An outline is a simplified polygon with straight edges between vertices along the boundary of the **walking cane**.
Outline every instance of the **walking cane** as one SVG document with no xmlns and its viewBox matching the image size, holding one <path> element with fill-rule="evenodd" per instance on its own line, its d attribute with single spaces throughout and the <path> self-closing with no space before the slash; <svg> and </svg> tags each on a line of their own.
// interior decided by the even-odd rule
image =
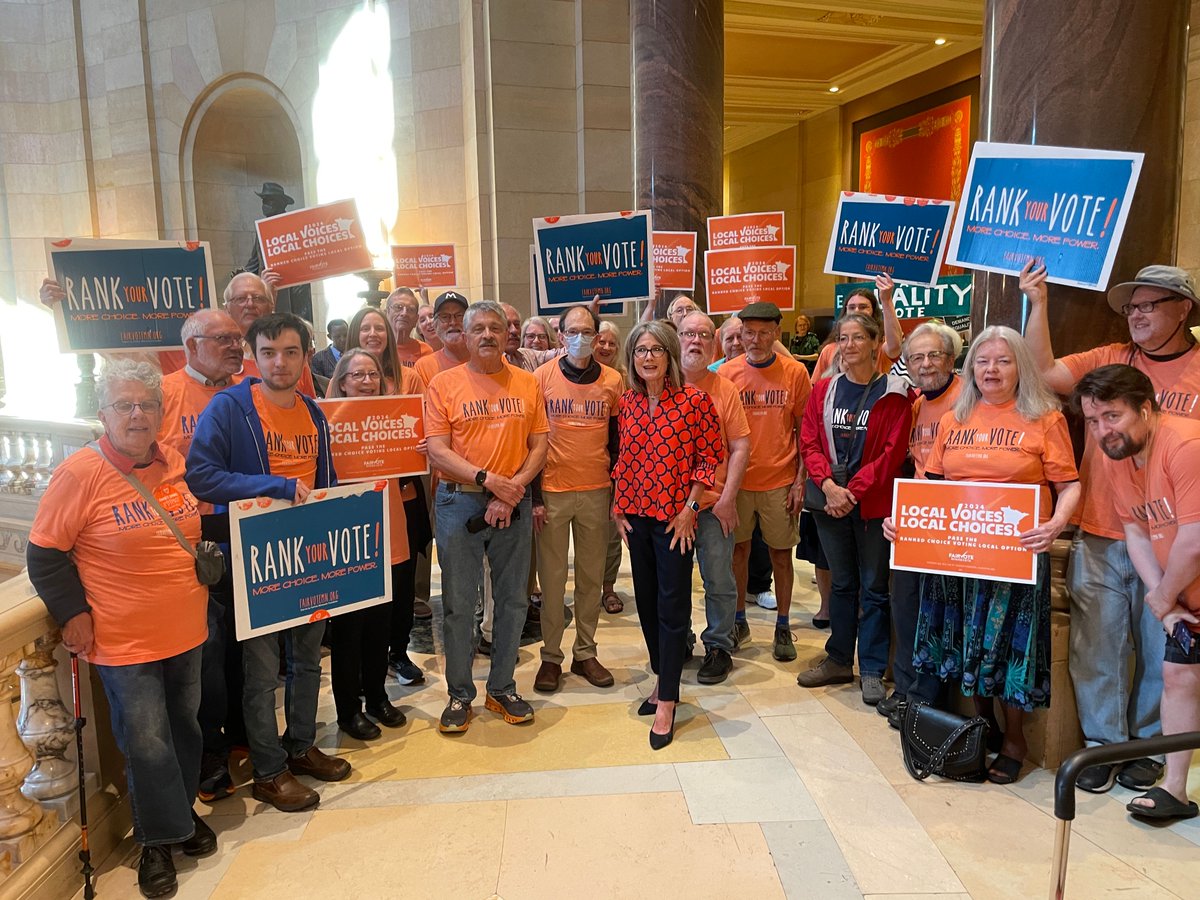
<svg viewBox="0 0 1200 900">
<path fill-rule="evenodd" d="M 82 864 L 81 870 L 84 880 L 84 900 L 93 900 L 95 894 L 92 883 L 93 868 L 90 854 L 86 802 L 86 792 L 83 731 L 86 721 L 82 714 L 82 706 L 78 658 L 75 653 L 70 653 L 73 701 L 74 705 L 79 781 L 80 824 L 81 832 L 81 848 L 79 852 L 79 858 Z"/>
</svg>

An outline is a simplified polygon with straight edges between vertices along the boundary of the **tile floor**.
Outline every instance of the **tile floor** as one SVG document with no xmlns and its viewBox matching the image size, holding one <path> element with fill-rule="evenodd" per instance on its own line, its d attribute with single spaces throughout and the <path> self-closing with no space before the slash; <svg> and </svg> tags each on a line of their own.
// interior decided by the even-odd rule
<svg viewBox="0 0 1200 900">
<path fill-rule="evenodd" d="M 367 745 L 338 735 L 329 691 L 322 694 L 320 745 L 351 760 L 356 771 L 345 783 L 320 786 L 322 805 L 315 811 L 285 815 L 252 800 L 247 787 L 213 807 L 198 806 L 218 835 L 219 853 L 200 862 L 177 855 L 181 898 L 504 898 L 831 898 L 955 900 L 1046 896 L 1053 843 L 1053 773 L 1034 768 L 1012 787 L 913 781 L 903 769 L 896 732 L 861 702 L 855 685 L 806 692 L 795 684 L 795 674 L 820 655 L 825 635 L 809 625 L 817 601 L 807 564 L 797 563 L 796 633 L 799 661 L 777 664 L 769 654 L 774 613 L 750 607 L 753 642 L 737 656 L 733 675 L 720 686 L 697 685 L 698 658 L 686 668 L 675 743 L 657 754 L 647 746 L 648 719 L 637 718 L 634 707 L 651 689 L 626 566 L 618 589 L 627 600 L 624 614 L 601 616 L 601 659 L 616 674 L 616 686 L 601 691 L 568 674 L 561 692 L 546 697 L 531 690 L 538 661 L 536 631 L 524 635 L 517 682 L 538 713 L 531 726 L 510 726 L 478 705 L 468 733 L 450 738 L 435 731 L 445 696 L 438 655 L 413 654 L 428 676 L 424 687 L 388 686 L 410 723 Z M 1069 898 L 1200 898 L 1200 819 L 1161 830 L 1132 821 L 1123 809 L 1131 793 L 1119 787 L 1107 796 L 1082 795 L 1071 841 Z M 136 897 L 136 849 L 129 838 L 101 867 L 98 897 Z M 426 625 L 414 633 L 414 648 L 434 650 L 437 629 Z M 703 604 L 696 577 L 695 631 L 703 628 Z M 1192 795 L 1200 794 L 1200 764 L 1193 770 Z M 487 659 L 477 658 L 476 674 L 486 678 Z"/>
</svg>

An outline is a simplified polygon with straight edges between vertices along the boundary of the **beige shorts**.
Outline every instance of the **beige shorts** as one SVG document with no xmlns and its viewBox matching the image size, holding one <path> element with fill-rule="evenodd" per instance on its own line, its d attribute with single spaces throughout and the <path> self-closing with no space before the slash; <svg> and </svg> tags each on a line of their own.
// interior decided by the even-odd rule
<svg viewBox="0 0 1200 900">
<path fill-rule="evenodd" d="M 735 544 L 751 541 L 756 523 L 761 529 L 763 540 L 771 549 L 792 549 L 798 542 L 798 518 L 789 514 L 786 507 L 789 487 L 785 486 L 766 491 L 740 491 L 737 496 L 736 505 L 739 522 L 734 534 Z"/>
</svg>

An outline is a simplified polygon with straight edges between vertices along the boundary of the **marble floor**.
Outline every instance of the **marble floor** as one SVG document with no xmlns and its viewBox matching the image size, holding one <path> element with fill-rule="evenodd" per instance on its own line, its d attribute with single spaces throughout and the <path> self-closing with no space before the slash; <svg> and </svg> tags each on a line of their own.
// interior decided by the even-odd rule
<svg viewBox="0 0 1200 900">
<path fill-rule="evenodd" d="M 286 815 L 253 800 L 247 786 L 212 807 L 197 805 L 218 836 L 219 853 L 199 862 L 176 854 L 181 898 L 504 898 L 831 898 L 978 900 L 1046 896 L 1055 826 L 1052 810 L 1053 772 L 1033 768 L 1011 787 L 913 781 L 902 766 L 897 733 L 860 700 L 856 684 L 806 692 L 795 684 L 795 674 L 822 653 L 824 635 L 809 624 L 817 601 L 808 564 L 798 563 L 794 623 L 799 661 L 785 665 L 773 661 L 769 648 L 775 613 L 751 607 L 752 643 L 737 655 L 732 677 L 716 687 L 696 684 L 697 657 L 686 669 L 675 742 L 663 751 L 651 752 L 636 704 L 651 688 L 626 565 L 619 585 L 627 611 L 601 617 L 600 657 L 616 675 L 616 686 L 601 691 L 568 674 L 561 691 L 547 697 L 531 690 L 538 661 L 536 637 L 527 633 L 520 655 L 517 685 L 537 711 L 532 725 L 510 726 L 477 704 L 471 729 L 463 736 L 440 736 L 435 727 L 445 700 L 440 657 L 414 653 L 428 680 L 422 687 L 388 687 L 409 718 L 408 725 L 368 745 L 339 736 L 328 690 L 321 695 L 319 745 L 352 761 L 355 772 L 346 783 L 318 786 L 323 799 L 318 810 Z M 1080 795 L 1071 844 L 1069 898 L 1200 898 L 1200 819 L 1160 829 L 1132 821 L 1123 808 L 1132 793 L 1118 787 L 1107 795 Z M 103 864 L 97 885 L 100 898 L 136 897 L 137 849 L 129 839 Z M 695 631 L 703 629 L 703 604 L 696 579 Z M 431 633 L 417 633 L 414 644 L 428 650 Z M 1193 796 L 1200 795 L 1199 765 L 1191 781 Z M 477 657 L 481 690 L 488 660 Z"/>
</svg>

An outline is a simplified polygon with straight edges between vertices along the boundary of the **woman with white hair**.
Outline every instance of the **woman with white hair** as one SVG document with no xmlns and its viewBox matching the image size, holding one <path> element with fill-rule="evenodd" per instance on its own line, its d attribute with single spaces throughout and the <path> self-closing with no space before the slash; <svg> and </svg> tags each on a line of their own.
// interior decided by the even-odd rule
<svg viewBox="0 0 1200 900">
<path fill-rule="evenodd" d="M 965 360 L 961 390 L 952 410 L 942 417 L 924 471 L 929 479 L 1034 484 L 1042 486 L 1038 525 L 1019 534 L 1022 545 L 1037 555 L 1037 583 L 1032 585 L 954 576 L 928 576 L 923 579 L 914 650 L 914 669 L 961 683 L 961 690 L 997 731 L 993 702 L 999 699 L 1005 720 L 1001 750 L 988 769 L 988 780 L 1001 785 L 1017 780 L 1028 747 L 1023 729 L 1025 713 L 1050 704 L 1050 581 L 1048 549 L 1067 526 L 1080 499 L 1080 489 L 1071 441 L 1058 399 L 1041 377 L 1023 338 L 1009 327 L 992 325 L 981 332 Z M 890 520 L 884 526 L 890 538 L 894 536 Z"/>
<path fill-rule="evenodd" d="M 185 462 L 177 451 L 156 441 L 162 421 L 161 375 L 155 365 L 119 357 L 108 362 L 98 379 L 99 418 L 105 429 L 99 441 L 69 456 L 56 470 L 38 507 L 27 547 L 28 576 L 61 630 L 65 648 L 90 662 L 99 675 L 110 704 L 113 734 L 125 759 L 135 839 L 143 847 L 137 878 L 144 897 L 164 896 L 177 888 L 171 846 L 178 844 L 188 856 L 204 856 L 216 851 L 216 835 L 192 809 L 198 788 L 202 742 L 198 719 L 202 646 L 206 636 L 208 592 L 199 579 L 191 548 L 201 539 L 199 505 L 184 480 Z"/>
</svg>

